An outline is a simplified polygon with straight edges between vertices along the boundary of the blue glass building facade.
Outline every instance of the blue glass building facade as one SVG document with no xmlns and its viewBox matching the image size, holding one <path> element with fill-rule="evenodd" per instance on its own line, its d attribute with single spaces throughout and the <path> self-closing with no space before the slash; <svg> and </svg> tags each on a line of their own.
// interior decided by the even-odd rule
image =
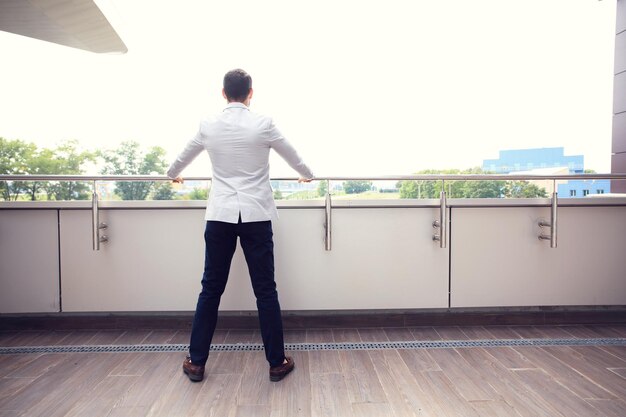
<svg viewBox="0 0 626 417">
<path fill-rule="evenodd" d="M 509 150 L 499 151 L 499 159 L 487 159 L 483 161 L 483 170 L 495 173 L 500 174 L 544 168 L 567 167 L 570 174 L 578 174 L 584 172 L 584 155 L 565 156 L 563 147 L 555 148 L 541 148 L 531 149 Z"/>
<path fill-rule="evenodd" d="M 569 174 L 584 174 L 584 155 L 565 155 L 563 146 L 554 148 L 542 148 L 499 151 L 499 159 L 484 159 L 482 167 L 484 171 L 500 174 L 505 174 L 523 171 L 529 171 L 537 169 L 567 167 Z M 610 180 L 575 180 L 562 184 L 558 184 L 557 191 L 560 198 L 571 198 L 585 197 L 589 195 L 610 193 Z"/>
</svg>

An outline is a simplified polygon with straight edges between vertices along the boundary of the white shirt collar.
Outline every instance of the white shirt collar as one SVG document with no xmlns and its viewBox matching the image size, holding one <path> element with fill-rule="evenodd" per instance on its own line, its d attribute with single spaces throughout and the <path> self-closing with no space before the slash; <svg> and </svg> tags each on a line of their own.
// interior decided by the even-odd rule
<svg viewBox="0 0 626 417">
<path fill-rule="evenodd" d="M 224 110 L 231 108 L 240 108 L 248 110 L 250 109 L 244 104 L 239 102 L 230 102 L 225 108 Z"/>
</svg>

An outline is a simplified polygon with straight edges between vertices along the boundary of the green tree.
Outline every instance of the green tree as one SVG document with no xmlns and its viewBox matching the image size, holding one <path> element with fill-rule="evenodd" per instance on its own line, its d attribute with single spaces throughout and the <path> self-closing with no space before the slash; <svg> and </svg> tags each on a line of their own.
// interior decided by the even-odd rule
<svg viewBox="0 0 626 417">
<path fill-rule="evenodd" d="M 209 190 L 206 188 L 194 188 L 191 192 L 186 195 L 186 199 L 193 200 L 207 200 L 208 198 L 208 194 Z"/>
<path fill-rule="evenodd" d="M 10 140 L 0 137 L 0 174 L 11 175 L 21 175 L 29 173 L 28 164 L 36 150 L 35 144 L 25 142 L 20 140 Z M 26 183 L 22 181 L 0 181 L 0 195 L 4 200 L 11 201 L 17 200 L 19 194 L 25 190 Z"/>
<path fill-rule="evenodd" d="M 164 148 L 156 147 L 152 147 L 145 152 L 142 152 L 138 143 L 133 141 L 128 141 L 122 143 L 117 149 L 100 152 L 99 154 L 105 163 L 102 173 L 116 175 L 149 175 L 164 174 L 167 164 L 164 158 L 165 154 Z M 137 182 L 127 181 L 117 181 L 116 186 L 115 193 L 120 196 L 123 200 L 145 200 L 150 193 L 155 188 L 155 183 L 150 181 Z"/>
<path fill-rule="evenodd" d="M 276 189 L 273 194 L 273 198 L 276 200 L 280 200 L 283 199 L 283 195 L 280 189 Z"/>
<path fill-rule="evenodd" d="M 343 182 L 343 187 L 346 194 L 355 194 L 362 193 L 368 191 L 372 188 L 372 181 L 353 180 Z"/>
<path fill-rule="evenodd" d="M 171 200 L 175 199 L 176 194 L 172 186 L 172 182 L 164 182 L 155 186 L 153 197 L 152 196 L 153 200 Z"/>
<path fill-rule="evenodd" d="M 95 154 L 92 152 L 79 150 L 79 144 L 77 140 L 70 140 L 62 143 L 53 150 L 45 149 L 41 150 L 37 156 L 37 160 L 33 165 L 37 166 L 47 174 L 68 175 L 77 175 L 84 174 L 84 164 L 95 161 Z M 89 185 L 84 182 L 68 181 L 60 181 L 58 182 L 47 182 L 43 183 L 42 187 L 47 194 L 48 199 L 63 200 L 84 200 L 89 198 L 91 189 Z"/>
<path fill-rule="evenodd" d="M 535 184 L 530 183 L 527 181 L 508 181 L 504 192 L 506 196 L 510 198 L 544 198 L 548 197 L 546 190 L 543 188 L 539 187 Z"/>
<path fill-rule="evenodd" d="M 325 197 L 327 193 L 328 189 L 328 181 L 324 180 L 320 180 L 318 184 L 317 191 L 318 196 L 323 197 Z"/>
</svg>

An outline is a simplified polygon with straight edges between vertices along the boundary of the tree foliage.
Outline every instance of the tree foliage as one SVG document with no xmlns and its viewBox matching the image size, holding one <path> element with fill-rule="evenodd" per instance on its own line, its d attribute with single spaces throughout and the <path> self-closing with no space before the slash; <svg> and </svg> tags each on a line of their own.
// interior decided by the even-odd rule
<svg viewBox="0 0 626 417">
<path fill-rule="evenodd" d="M 5 174 L 34 175 L 76 175 L 84 173 L 84 165 L 88 162 L 94 160 L 94 153 L 78 150 L 78 142 L 74 140 L 65 142 L 54 149 L 37 149 L 36 145 L 18 140 L 7 140 L 0 137 L 0 173 Z M 65 181 L 60 182 L 42 181 L 17 181 L 13 182 L 0 182 L 0 194 L 4 200 L 16 200 L 21 193 L 33 201 L 40 199 L 44 192 L 48 200 L 52 199 L 61 200 L 83 199 L 88 198 L 89 187 L 86 183 Z"/>
<path fill-rule="evenodd" d="M 20 140 L 8 140 L 0 137 L 0 174 L 13 175 L 18 175 L 29 174 L 29 164 L 37 148 L 34 144 L 25 142 Z M 19 181 L 0 181 L 0 192 L 3 199 L 9 201 L 16 201 L 20 193 L 24 191 L 26 186 L 25 182 Z"/>
<path fill-rule="evenodd" d="M 343 182 L 343 187 L 346 194 L 356 194 L 371 190 L 372 186 L 372 181 L 356 180 L 352 180 Z"/>
<path fill-rule="evenodd" d="M 463 180 L 457 181 L 446 181 L 445 185 L 448 198 L 500 198 L 504 197 L 519 198 L 525 198 L 546 197 L 546 190 L 526 181 L 480 180 L 467 181 Z M 398 187 L 400 191 L 400 198 L 439 198 L 442 187 L 442 181 L 412 180 L 407 180 L 398 182 Z M 461 171 L 456 169 L 448 170 L 423 170 L 416 174 L 486 174 L 481 168 L 473 168 Z"/>
<path fill-rule="evenodd" d="M 317 191 L 318 196 L 323 197 L 325 197 L 328 191 L 328 181 L 324 180 L 320 180 L 318 184 Z"/>
<path fill-rule="evenodd" d="M 165 159 L 165 150 L 159 147 L 151 147 L 145 152 L 140 149 L 139 143 L 132 141 L 123 142 L 117 149 L 99 152 L 99 156 L 104 160 L 104 167 L 101 174 L 124 175 L 150 175 L 163 174 L 167 166 Z M 155 182 L 151 181 L 117 181 L 116 186 L 115 193 L 120 196 L 123 200 L 145 200 L 148 196 L 155 188 Z"/>
</svg>

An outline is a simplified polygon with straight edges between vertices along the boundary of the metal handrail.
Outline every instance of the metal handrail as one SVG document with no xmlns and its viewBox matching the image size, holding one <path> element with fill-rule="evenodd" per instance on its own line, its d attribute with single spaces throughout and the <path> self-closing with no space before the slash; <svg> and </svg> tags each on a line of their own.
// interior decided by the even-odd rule
<svg viewBox="0 0 626 417">
<path fill-rule="evenodd" d="M 615 173 L 611 174 L 558 174 L 554 175 L 484 174 L 430 174 L 408 175 L 370 176 L 331 176 L 315 177 L 315 180 L 340 181 L 363 180 L 379 181 L 422 180 L 430 181 L 487 180 L 510 180 L 514 181 L 523 180 L 596 180 L 600 179 L 615 180 L 626 180 L 626 173 Z M 172 179 L 166 176 L 141 175 L 27 175 L 0 175 L 0 181 L 167 181 Z M 210 181 L 213 177 L 184 177 L 184 181 Z M 276 181 L 297 181 L 298 177 L 276 177 L 270 179 Z"/>
</svg>

